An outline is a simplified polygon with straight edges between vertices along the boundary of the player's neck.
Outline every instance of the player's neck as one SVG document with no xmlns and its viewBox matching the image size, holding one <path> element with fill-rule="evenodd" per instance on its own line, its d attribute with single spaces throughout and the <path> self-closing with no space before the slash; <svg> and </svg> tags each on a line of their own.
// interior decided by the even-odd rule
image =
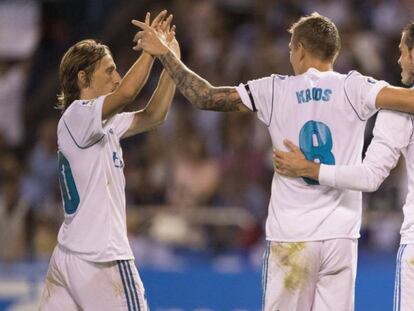
<svg viewBox="0 0 414 311">
<path fill-rule="evenodd" d="M 99 97 L 99 96 L 93 89 L 89 88 L 83 88 L 85 89 L 81 89 L 80 94 L 80 100 L 88 100 L 93 99 Z"/>
<path fill-rule="evenodd" d="M 301 73 L 299 74 L 302 74 L 309 70 L 311 68 L 313 68 L 321 72 L 330 71 L 334 70 L 333 69 L 333 64 L 330 62 L 323 61 L 316 59 L 310 59 L 308 60 L 304 60 L 302 67 Z"/>
</svg>

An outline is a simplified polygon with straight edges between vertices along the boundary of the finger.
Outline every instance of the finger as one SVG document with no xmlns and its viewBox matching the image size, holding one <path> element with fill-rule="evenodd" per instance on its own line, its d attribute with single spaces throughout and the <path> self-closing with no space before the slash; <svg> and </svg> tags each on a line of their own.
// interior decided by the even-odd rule
<svg viewBox="0 0 414 311">
<path fill-rule="evenodd" d="M 133 20 L 131 21 L 133 25 L 138 27 L 144 30 L 151 30 L 151 27 L 140 21 L 136 20 Z"/>
<path fill-rule="evenodd" d="M 170 35 L 175 37 L 176 33 L 176 26 L 174 25 L 170 28 L 169 33 L 170 34 L 172 34 Z"/>
<path fill-rule="evenodd" d="M 161 26 L 161 30 L 163 31 L 167 31 L 165 30 L 169 29 L 172 19 L 173 19 L 173 15 L 171 13 L 165 21 L 164 20 Z"/>
<path fill-rule="evenodd" d="M 284 145 L 290 150 L 295 151 L 299 150 L 299 147 L 294 144 L 294 143 L 287 139 L 284 140 Z"/>
<path fill-rule="evenodd" d="M 164 10 L 160 12 L 155 18 L 151 24 L 152 27 L 154 27 L 158 25 L 164 18 L 167 13 L 167 10 Z"/>
<path fill-rule="evenodd" d="M 173 41 L 174 37 L 175 37 L 175 33 L 174 32 L 170 32 L 167 36 L 167 41 L 169 42 Z"/>
<path fill-rule="evenodd" d="M 274 153 L 275 157 L 278 158 L 284 158 L 288 153 L 289 152 L 285 152 L 280 150 L 275 150 Z"/>
<path fill-rule="evenodd" d="M 167 33 L 167 41 L 170 42 L 174 39 L 176 34 L 175 31 L 175 26 L 173 26 Z"/>
<path fill-rule="evenodd" d="M 279 168 L 275 168 L 275 173 L 276 171 L 279 175 L 283 175 L 286 176 L 286 171 L 284 171 L 284 170 Z"/>
<path fill-rule="evenodd" d="M 147 12 L 146 15 L 145 20 L 145 24 L 149 26 L 150 26 L 150 12 Z"/>
<path fill-rule="evenodd" d="M 285 162 L 281 159 L 275 159 L 274 162 L 275 166 L 279 168 L 284 168 L 287 166 L 283 163 Z"/>
<path fill-rule="evenodd" d="M 133 42 L 138 42 L 139 39 L 141 39 L 144 33 L 143 31 L 139 31 L 134 37 Z"/>
<path fill-rule="evenodd" d="M 293 173 L 288 170 L 280 167 L 279 167 L 275 169 L 275 173 L 276 172 L 280 175 L 287 177 L 298 177 L 294 175 L 296 174 L 291 174 Z"/>
<path fill-rule="evenodd" d="M 142 50 L 144 49 L 142 40 L 140 38 L 137 42 L 137 44 L 132 48 L 137 51 Z"/>
<path fill-rule="evenodd" d="M 138 51 L 142 50 L 142 46 L 139 44 L 138 44 L 132 48 L 134 49 L 132 50 Z"/>
<path fill-rule="evenodd" d="M 142 40 L 140 39 L 139 38 L 136 42 L 135 46 L 133 46 L 133 50 L 138 51 L 142 49 Z"/>
</svg>

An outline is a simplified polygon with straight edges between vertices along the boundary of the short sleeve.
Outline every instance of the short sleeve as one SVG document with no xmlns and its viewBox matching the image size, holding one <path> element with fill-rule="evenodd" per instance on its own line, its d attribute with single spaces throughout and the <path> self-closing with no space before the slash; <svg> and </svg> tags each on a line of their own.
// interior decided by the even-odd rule
<svg viewBox="0 0 414 311">
<path fill-rule="evenodd" d="M 121 113 L 117 114 L 110 120 L 111 124 L 110 126 L 114 129 L 116 136 L 117 134 L 118 139 L 121 139 L 123 135 L 127 132 L 131 125 L 135 114 L 132 112 L 124 112 L 126 113 Z"/>
<path fill-rule="evenodd" d="M 366 120 L 378 111 L 375 104 L 377 96 L 381 89 L 389 85 L 386 81 L 380 80 L 380 81 L 370 77 L 364 76 L 359 73 L 355 71 L 351 71 L 348 75 L 345 80 L 344 88 L 346 99 L 352 107 L 357 115 L 362 120 Z"/>
<path fill-rule="evenodd" d="M 252 111 L 257 112 L 258 118 L 269 127 L 272 118 L 274 101 L 276 101 L 276 92 L 277 84 L 284 80 L 284 76 L 273 75 L 271 76 L 255 80 L 250 80 L 245 84 L 241 84 L 236 88 L 244 105 L 248 107 Z"/>
<path fill-rule="evenodd" d="M 73 102 L 65 112 L 62 117 L 64 124 L 75 144 L 80 148 L 87 148 L 93 145 L 102 139 L 104 135 L 104 131 L 102 125 L 102 109 L 105 96 L 102 96 L 95 99 L 89 100 L 77 100 Z"/>
</svg>

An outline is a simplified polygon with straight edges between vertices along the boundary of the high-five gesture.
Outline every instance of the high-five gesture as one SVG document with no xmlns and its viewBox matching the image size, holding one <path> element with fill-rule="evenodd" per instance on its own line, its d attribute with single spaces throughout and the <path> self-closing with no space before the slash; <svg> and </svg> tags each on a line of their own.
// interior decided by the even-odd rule
<svg viewBox="0 0 414 311">
<path fill-rule="evenodd" d="M 163 55 L 169 52 L 168 39 L 175 37 L 175 26 L 170 30 L 169 25 L 172 19 L 172 14 L 158 27 L 154 27 L 147 22 L 147 17 L 145 23 L 137 20 L 133 20 L 132 24 L 142 29 L 142 31 L 138 32 L 134 39 L 138 43 L 133 49 L 137 49 L 141 48 L 150 54 L 157 56 Z"/>
<path fill-rule="evenodd" d="M 241 112 L 250 111 L 246 106 L 242 104 L 241 98 L 234 87 L 213 87 L 210 83 L 187 68 L 180 60 L 180 52 L 178 43 L 175 39 L 175 27 L 170 27 L 172 16 L 170 15 L 167 19 L 156 26 L 151 26 L 147 18 L 144 22 L 133 20 L 132 24 L 140 28 L 142 31 L 138 32 L 134 39 L 137 43 L 136 48 L 141 48 L 146 52 L 154 56 L 158 57 L 182 94 L 193 104 L 201 109 L 221 111 L 239 111 Z"/>
</svg>

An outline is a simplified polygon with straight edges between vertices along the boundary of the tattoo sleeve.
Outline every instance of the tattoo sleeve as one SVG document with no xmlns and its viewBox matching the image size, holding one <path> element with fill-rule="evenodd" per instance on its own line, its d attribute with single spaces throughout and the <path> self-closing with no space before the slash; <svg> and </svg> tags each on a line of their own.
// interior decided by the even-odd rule
<svg viewBox="0 0 414 311">
<path fill-rule="evenodd" d="M 194 105 L 201 109 L 227 112 L 234 111 L 248 111 L 246 106 L 244 106 L 235 87 L 214 87 L 207 81 L 189 69 L 170 51 L 168 53 L 159 57 L 160 60 L 167 71 L 175 83 L 180 92 Z"/>
</svg>

